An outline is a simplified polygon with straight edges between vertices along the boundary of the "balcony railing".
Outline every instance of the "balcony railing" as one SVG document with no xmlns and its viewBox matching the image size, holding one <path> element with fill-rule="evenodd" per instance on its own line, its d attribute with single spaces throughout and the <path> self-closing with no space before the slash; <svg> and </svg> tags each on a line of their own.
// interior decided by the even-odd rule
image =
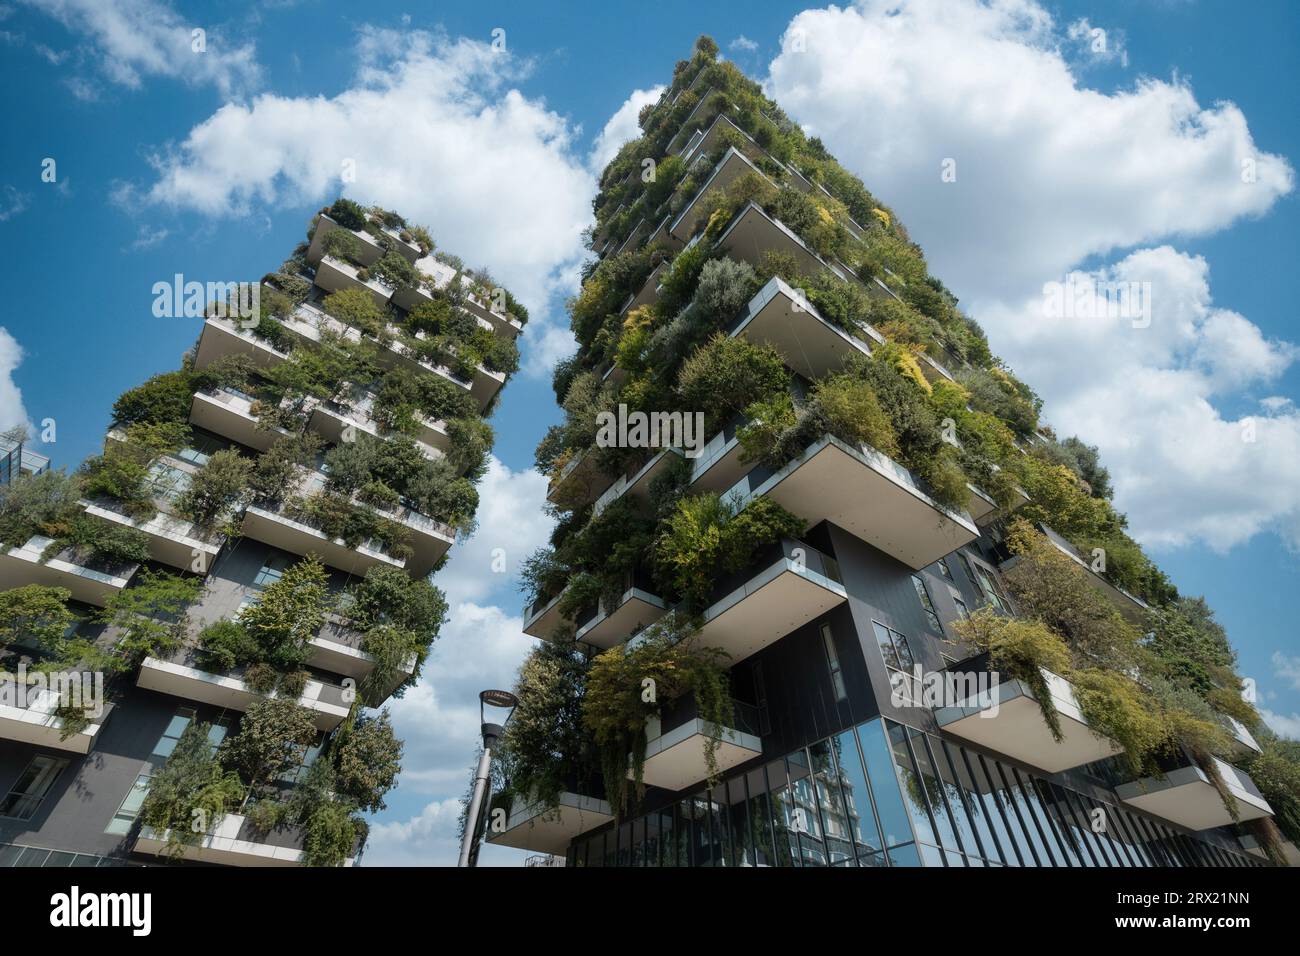
<svg viewBox="0 0 1300 956">
<path fill-rule="evenodd" d="M 733 665 L 847 601 L 837 562 L 801 541 L 784 539 L 765 550 L 746 571 L 723 580 L 715 589 L 713 599 L 703 615 L 703 622 L 698 639 L 702 646 L 719 648 L 729 654 Z"/>
<path fill-rule="evenodd" d="M 906 468 L 867 445 L 852 446 L 830 434 L 812 443 L 802 454 L 776 471 L 764 465 L 752 470 L 727 493 L 742 503 L 763 494 L 813 525 L 824 520 L 836 524 L 917 571 L 977 538 L 979 529 L 966 514 L 955 512 L 937 503 Z"/>
<path fill-rule="evenodd" d="M 969 693 L 953 705 L 935 708 L 935 718 L 940 728 L 948 733 L 1051 773 L 1055 773 L 1108 758 L 1120 750 L 1118 743 L 1093 731 L 1082 713 L 1070 682 L 1045 669 L 1043 675 L 1060 727 L 1062 738 L 1059 742 L 1053 737 L 1038 700 L 1029 686 L 1018 680 L 1003 680 L 989 672 L 987 654 L 951 666 L 945 674 L 949 686 Z"/>
<path fill-rule="evenodd" d="M 1128 592 L 1110 580 L 1106 574 L 1093 570 L 1092 566 L 1077 550 L 1070 542 L 1047 526 L 1040 523 L 1037 526 L 1051 544 L 1085 570 L 1088 581 L 1099 591 L 1127 618 L 1136 623 L 1141 623 L 1150 609 L 1148 604 L 1140 598 Z M 1012 557 L 1000 565 L 1000 570 L 1008 571 L 1019 562 L 1019 555 Z"/>
<path fill-rule="evenodd" d="M 224 538 L 217 534 L 200 529 L 192 523 L 160 511 L 147 521 L 136 520 L 118 510 L 117 504 L 110 500 L 96 502 L 86 501 L 81 502 L 87 513 L 114 524 L 139 530 L 147 536 L 152 559 L 176 568 L 189 571 L 208 570 L 220 551 Z"/>
<path fill-rule="evenodd" d="M 647 745 L 642 778 L 647 784 L 676 792 L 683 790 L 705 779 L 709 773 L 707 753 L 710 741 L 714 742 L 714 758 L 719 772 L 726 771 L 762 754 L 760 735 L 760 715 L 756 707 L 736 701 L 732 702 L 733 713 L 732 726 L 720 727 L 703 719 L 693 698 L 687 698 L 658 718 L 649 718 L 646 729 Z"/>
<path fill-rule="evenodd" d="M 182 698 L 242 712 L 258 701 L 278 696 L 274 691 L 270 696 L 257 691 L 244 680 L 240 669 L 226 675 L 213 674 L 197 666 L 193 650 L 182 653 L 176 660 L 163 660 L 147 656 L 141 665 L 136 686 Z M 322 731 L 334 730 L 347 716 L 351 707 L 351 700 L 344 688 L 309 678 L 297 702 L 309 710 L 314 724 Z"/>
<path fill-rule="evenodd" d="M 816 380 L 841 369 L 849 357 L 870 355 L 870 349 L 866 342 L 823 318 L 803 293 L 796 290 L 779 277 L 773 277 L 750 301 L 745 311 L 733 325 L 729 334 L 758 344 L 771 346 L 780 353 L 785 364 L 807 379 Z"/>
<path fill-rule="evenodd" d="M 70 547 L 47 559 L 43 556 L 54 540 L 42 535 L 35 535 L 22 545 L 0 553 L 0 591 L 32 584 L 69 589 L 72 599 L 103 607 L 111 597 L 125 589 L 139 565 L 133 563 L 115 562 L 89 558 Z"/>
<path fill-rule="evenodd" d="M 1189 759 L 1167 770 L 1163 777 L 1149 777 L 1118 785 L 1115 792 L 1123 802 L 1189 829 L 1199 831 L 1272 816 L 1274 812 L 1247 773 L 1218 758 L 1210 757 L 1238 814 L 1235 819 L 1207 772 Z"/>
<path fill-rule="evenodd" d="M 605 800 L 564 791 L 559 795 L 557 807 L 551 808 L 537 800 L 517 796 L 511 801 L 503 830 L 499 831 L 488 827 L 488 843 L 562 856 L 572 838 L 613 820 L 613 810 Z"/>
<path fill-rule="evenodd" d="M 102 728 L 112 713 L 113 703 L 101 701 L 101 713 L 93 716 L 88 715 L 90 722 L 78 731 L 67 734 L 63 718 L 58 715 L 60 697 L 56 690 L 44 689 L 26 692 L 19 698 L 0 700 L 0 738 L 46 748 L 81 754 L 86 754 L 91 750 Z"/>
<path fill-rule="evenodd" d="M 193 862 L 245 867 L 256 866 L 301 866 L 306 862 L 303 849 L 304 831 L 299 827 L 280 827 L 267 832 L 258 831 L 246 817 L 240 814 L 228 813 L 220 818 L 210 832 L 204 833 L 194 846 L 186 847 L 180 855 L 181 859 Z M 159 832 L 145 825 L 141 829 L 131 850 L 136 853 L 160 856 L 167 855 L 168 831 Z M 342 866 L 356 866 L 356 851 Z"/>
</svg>

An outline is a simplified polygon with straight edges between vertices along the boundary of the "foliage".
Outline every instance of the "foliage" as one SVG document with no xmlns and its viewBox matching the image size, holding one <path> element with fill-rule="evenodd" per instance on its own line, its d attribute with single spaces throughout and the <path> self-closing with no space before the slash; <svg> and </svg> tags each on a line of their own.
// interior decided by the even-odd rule
<svg viewBox="0 0 1300 956">
<path fill-rule="evenodd" d="M 329 800 L 318 803 L 304 823 L 304 864 L 315 867 L 340 867 L 352 853 L 358 838 L 362 831 L 362 825 L 344 805 Z"/>
<path fill-rule="evenodd" d="M 665 522 L 654 544 L 656 571 L 662 583 L 685 600 L 695 611 L 703 611 L 719 572 L 736 572 L 746 568 L 761 548 L 783 537 L 799 537 L 804 531 L 805 523 L 767 497 L 756 498 L 740 510 L 714 492 L 701 495 L 683 497 Z"/>
<path fill-rule="evenodd" d="M 582 704 L 586 689 L 587 660 L 573 642 L 541 642 L 531 650 L 521 666 L 515 684 L 515 693 L 519 701 L 501 742 L 500 765 L 510 792 L 522 795 L 554 807 L 562 790 L 580 785 L 584 767 L 592 758 L 591 741 L 582 721 Z"/>
<path fill-rule="evenodd" d="M 350 287 L 332 293 L 324 298 L 321 304 L 325 311 L 347 325 L 373 336 L 378 335 L 384 327 L 386 317 L 384 312 L 376 303 L 372 294 L 366 289 Z M 331 237 L 335 235 L 349 236 L 336 230 L 330 233 Z"/>
<path fill-rule="evenodd" d="M 237 773 L 248 789 L 248 796 L 258 796 L 268 793 L 277 778 L 297 769 L 301 764 L 306 748 L 315 741 L 317 734 L 310 712 L 293 700 L 282 698 L 255 701 L 240 718 L 239 733 L 225 739 L 218 749 L 217 756 L 222 766 Z"/>
<path fill-rule="evenodd" d="M 360 230 L 366 226 L 366 217 L 364 207 L 351 199 L 340 197 L 326 210 L 326 214 L 340 225 L 348 229 Z"/>
<path fill-rule="evenodd" d="M 119 427 L 140 423 L 159 424 L 187 422 L 196 385 L 192 373 L 183 369 L 153 376 L 140 385 L 123 393 L 114 403 L 112 415 L 113 423 Z"/>
<path fill-rule="evenodd" d="M 79 510 L 80 487 L 75 479 L 58 470 L 47 470 L 39 474 L 23 476 L 0 486 L 0 545 L 7 549 L 23 545 L 35 534 L 57 536 L 61 529 Z"/>
<path fill-rule="evenodd" d="M 309 556 L 288 567 L 279 579 L 263 589 L 257 602 L 245 608 L 239 622 L 251 640 L 260 650 L 260 657 L 283 673 L 299 668 L 306 657 L 306 643 L 322 626 L 329 603 L 327 574 L 320 560 L 314 556 Z"/>
<path fill-rule="evenodd" d="M 254 470 L 254 464 L 231 448 L 214 452 L 205 465 L 192 479 L 189 485 L 177 500 L 176 511 L 202 528 L 210 528 L 226 517 L 244 494 Z"/>
<path fill-rule="evenodd" d="M 198 579 L 166 572 L 143 569 L 133 579 L 130 586 L 110 596 L 105 606 L 95 615 L 98 621 L 117 630 L 119 636 L 106 656 L 87 644 L 79 649 L 99 666 L 111 672 L 125 672 L 137 667 L 145 657 L 164 657 L 180 646 L 187 631 L 186 608 L 196 600 L 202 586 Z"/>
<path fill-rule="evenodd" d="M 755 345 L 744 339 L 730 337 L 718 333 L 686 360 L 677 379 L 677 392 L 685 410 L 706 412 L 706 433 L 713 433 L 753 402 L 788 387 L 789 375 L 780 355 L 773 347 Z"/>
<path fill-rule="evenodd" d="M 152 776 L 147 794 L 139 812 L 140 821 L 160 835 L 166 833 L 165 855 L 173 859 L 183 856 L 187 849 L 197 844 L 204 834 L 212 832 L 225 814 L 233 809 L 244 796 L 244 788 L 237 774 L 225 769 L 212 753 L 208 738 L 210 724 L 191 721 L 162 767 Z"/>
<path fill-rule="evenodd" d="M 1033 692 L 1052 735 L 1059 742 L 1062 738 L 1059 716 L 1054 705 L 1043 669 L 1062 675 L 1069 672 L 1070 652 L 1065 643 L 1041 622 L 1003 617 L 988 608 L 981 608 L 968 618 L 953 624 L 959 637 L 978 649 L 989 654 L 990 669 L 1000 675 L 1000 679 L 1020 680 Z"/>
<path fill-rule="evenodd" d="M 395 785 L 401 766 L 403 743 L 395 737 L 387 709 L 375 717 L 362 717 L 333 744 L 335 762 L 337 768 L 336 791 L 364 811 L 375 812 L 385 809 L 384 796 Z"/>
<path fill-rule="evenodd" d="M 689 693 L 694 694 L 702 718 L 714 726 L 705 746 L 709 787 L 717 782 L 716 750 L 722 728 L 733 720 L 725 651 L 695 646 L 693 627 L 670 614 L 649 628 L 633 645 L 618 645 L 596 656 L 591 664 L 582 706 L 582 720 L 599 753 L 607 798 L 619 814 L 627 810 L 634 790 L 639 801 L 644 791 L 642 774 L 647 743 L 646 720 L 660 713 L 662 706 Z M 653 681 L 654 695 L 647 700 L 646 681 Z M 634 780 L 628 780 L 629 762 Z"/>
<path fill-rule="evenodd" d="M 78 618 L 66 607 L 72 593 L 68 589 L 31 584 L 0 592 L 0 650 L 18 642 L 29 644 L 53 652 L 62 645 L 65 632 Z"/>
<path fill-rule="evenodd" d="M 237 667 L 261 660 L 261 648 L 238 621 L 228 620 L 218 620 L 207 625 L 200 631 L 198 654 L 200 666 L 207 671 L 219 674 L 227 673 Z"/>
</svg>

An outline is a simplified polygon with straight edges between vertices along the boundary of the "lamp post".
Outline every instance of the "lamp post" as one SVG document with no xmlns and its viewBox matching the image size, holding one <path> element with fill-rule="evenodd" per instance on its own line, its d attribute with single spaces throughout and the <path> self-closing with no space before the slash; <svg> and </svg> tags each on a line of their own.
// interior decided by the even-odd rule
<svg viewBox="0 0 1300 956">
<path fill-rule="evenodd" d="M 483 749 L 476 772 L 473 792 L 468 810 L 458 865 L 460 867 L 470 867 L 476 863 L 476 855 L 472 852 L 477 838 L 478 822 L 485 809 L 490 787 L 490 767 L 494 749 L 519 701 L 512 693 L 501 690 L 484 690 L 479 695 Z M 487 706 L 508 711 L 500 724 L 488 721 L 485 709 Z"/>
</svg>

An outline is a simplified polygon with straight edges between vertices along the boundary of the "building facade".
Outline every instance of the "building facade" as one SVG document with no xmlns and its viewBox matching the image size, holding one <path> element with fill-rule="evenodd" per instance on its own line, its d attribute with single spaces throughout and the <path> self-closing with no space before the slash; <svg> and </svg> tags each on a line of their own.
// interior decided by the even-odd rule
<svg viewBox="0 0 1300 956">
<path fill-rule="evenodd" d="M 6 694 L 0 716 L 0 865 L 114 865 L 176 861 L 230 865 L 355 864 L 364 845 L 364 811 L 376 809 L 396 770 L 400 747 L 375 709 L 415 679 L 447 607 L 430 579 L 472 517 L 492 435 L 486 420 L 517 361 L 516 340 L 528 315 L 492 278 L 435 249 L 427 231 L 390 212 L 341 199 L 313 218 L 306 241 L 257 288 L 256 309 L 240 309 L 237 296 L 206 304 L 199 339 L 179 370 L 158 376 L 119 399 L 104 450 L 74 475 L 25 468 L 0 499 L 5 541 L 0 558 L 0 639 Z M 276 747 L 269 777 L 233 756 L 249 715 L 271 701 L 297 702 L 279 717 L 293 733 L 259 723 Z M 105 678 L 77 710 L 52 681 L 66 673 Z M 385 777 L 374 791 L 350 783 L 344 751 Z M 188 727 L 206 726 L 207 755 L 182 744 Z M 150 794 L 165 779 L 167 807 Z"/>
<path fill-rule="evenodd" d="M 989 654 L 960 625 L 974 617 L 1001 635 L 1003 624 L 1047 617 L 1014 594 L 1007 577 L 1039 560 L 1096 596 L 1113 631 L 1138 638 L 1156 604 L 1177 599 L 1158 572 L 1110 573 L 1079 543 L 1052 529 L 1048 494 L 1025 491 L 1030 476 L 1065 474 L 1040 464 L 1059 443 L 1037 420 L 1030 393 L 1005 372 L 942 285 L 930 277 L 892 214 L 793 124 L 703 38 L 658 102 L 641 114 L 642 133 L 604 171 L 591 242 L 597 257 L 571 310 L 579 353 L 556 372 L 556 392 L 567 417 L 538 448 L 559 524 L 550 549 L 535 557 L 524 631 L 543 642 L 521 674 L 517 730 L 486 839 L 495 844 L 560 855 L 574 866 L 1244 866 L 1265 862 L 1248 824 L 1272 819 L 1270 805 L 1241 766 L 1260 751 L 1249 730 L 1225 713 L 1206 718 L 1222 733 L 1222 754 L 1195 753 L 1177 741 L 1135 771 L 1120 743 L 1088 723 L 1097 701 L 1045 667 L 999 682 Z M 621 808 L 590 744 L 608 724 L 592 704 L 599 654 L 634 655 L 665 621 L 686 619 L 691 652 L 725 652 L 731 717 L 720 727 L 690 694 L 646 709 L 646 731 L 627 763 L 641 785 Z M 637 450 L 607 447 L 592 435 L 594 409 L 705 413 L 705 440 L 694 448 L 677 438 Z M 586 687 L 582 714 L 556 712 L 553 730 L 537 711 L 558 686 Z M 681 573 L 689 552 L 673 542 L 688 536 L 719 563 Z M 1072 471 L 1069 494 L 1104 512 L 1103 496 Z M 1012 547 L 1015 527 L 1033 534 L 1033 558 Z M 774 523 L 773 512 L 798 520 L 799 534 Z M 915 435 L 919 414 L 938 435 Z M 544 765 L 555 753 L 559 785 Z M 744 543 L 739 561 L 726 541 Z"/>
</svg>

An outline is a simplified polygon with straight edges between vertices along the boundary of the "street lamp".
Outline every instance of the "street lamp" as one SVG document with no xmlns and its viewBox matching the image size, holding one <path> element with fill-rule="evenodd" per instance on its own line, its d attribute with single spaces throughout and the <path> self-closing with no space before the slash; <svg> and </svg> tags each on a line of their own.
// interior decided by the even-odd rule
<svg viewBox="0 0 1300 956">
<path fill-rule="evenodd" d="M 503 690 L 484 690 L 479 695 L 483 749 L 476 773 L 473 791 L 468 810 L 458 867 L 472 867 L 476 861 L 471 859 L 473 847 L 476 841 L 479 819 L 485 808 L 490 786 L 490 768 L 493 751 L 518 703 L 518 699 L 512 694 Z M 500 723 L 488 722 L 486 707 L 507 711 Z"/>
</svg>

